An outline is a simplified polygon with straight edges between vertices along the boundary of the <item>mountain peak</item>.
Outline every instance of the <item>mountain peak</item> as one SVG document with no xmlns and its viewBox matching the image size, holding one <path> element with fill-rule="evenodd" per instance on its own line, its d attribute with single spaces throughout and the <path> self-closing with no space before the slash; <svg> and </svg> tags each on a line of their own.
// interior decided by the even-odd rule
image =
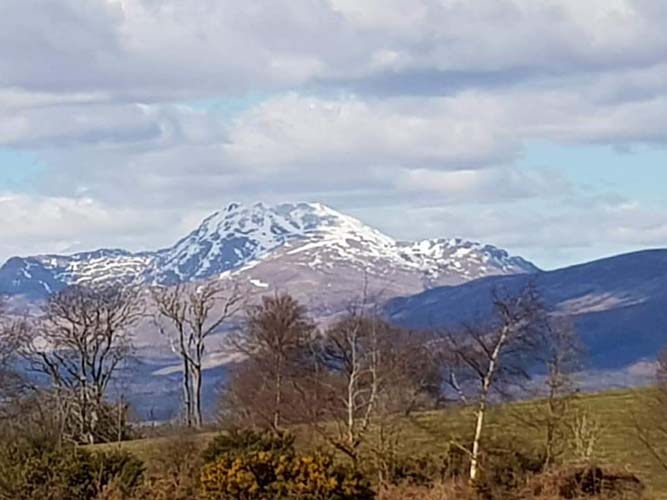
<svg viewBox="0 0 667 500">
<path fill-rule="evenodd" d="M 206 217 L 198 227 L 173 246 L 154 252 L 131 253 L 120 250 L 101 250 L 68 256 L 41 256 L 10 261 L 0 271 L 0 292 L 13 294 L 39 290 L 46 294 L 71 284 L 115 280 L 170 284 L 214 278 L 228 272 L 236 272 L 256 265 L 268 259 L 282 259 L 290 265 L 302 266 L 316 273 L 329 273 L 341 266 L 363 274 L 368 273 L 383 277 L 398 273 L 419 275 L 424 285 L 456 283 L 490 275 L 532 272 L 537 270 L 533 265 L 492 246 L 456 239 L 438 239 L 415 242 L 399 242 L 357 219 L 321 203 L 246 204 L 234 202 Z"/>
</svg>

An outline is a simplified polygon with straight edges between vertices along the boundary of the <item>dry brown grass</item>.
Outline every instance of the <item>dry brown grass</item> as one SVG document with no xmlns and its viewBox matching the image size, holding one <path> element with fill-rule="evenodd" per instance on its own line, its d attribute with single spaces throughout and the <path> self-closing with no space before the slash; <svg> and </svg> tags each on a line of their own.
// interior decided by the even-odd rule
<svg viewBox="0 0 667 500">
<path fill-rule="evenodd" d="M 464 482 L 454 482 L 440 483 L 430 487 L 422 486 L 396 486 L 383 489 L 378 494 L 377 500 L 479 500 L 485 498 L 478 494 Z M 608 492 L 597 495 L 590 495 L 583 493 L 574 494 L 565 498 L 559 494 L 557 485 L 549 482 L 548 487 L 542 488 L 537 491 L 532 486 L 519 493 L 511 494 L 511 497 L 501 496 L 497 498 L 506 498 L 510 500 L 561 500 L 568 498 L 575 500 L 635 500 L 642 497 L 631 491 Z"/>
<path fill-rule="evenodd" d="M 527 498 L 567 498 L 571 499 L 592 497 L 634 500 L 644 498 L 645 486 L 635 474 L 626 470 L 618 468 L 603 468 L 587 465 L 567 466 L 533 477 L 529 480 L 521 496 Z"/>
<path fill-rule="evenodd" d="M 147 462 L 148 466 L 145 483 L 137 497 L 148 500 L 186 500 L 198 498 L 200 470 L 203 464 L 201 456 L 201 443 L 196 436 L 181 436 L 168 441 L 164 441 L 151 450 L 150 456 Z"/>
<path fill-rule="evenodd" d="M 433 485 L 425 486 L 408 485 L 388 487 L 380 490 L 378 494 L 378 500 L 483 500 L 487 499 L 502 500 L 555 500 L 559 499 L 636 500 L 645 498 L 645 488 L 636 475 L 623 469 L 598 467 L 589 465 L 579 465 L 577 466 L 565 466 L 548 472 L 535 475 L 528 475 L 516 489 L 507 490 L 502 484 L 496 485 L 484 484 L 477 490 L 469 486 L 463 478 L 438 482 Z"/>
<path fill-rule="evenodd" d="M 394 486 L 385 488 L 378 492 L 377 500 L 479 500 L 473 490 L 464 482 L 451 481 L 451 482 L 437 484 L 430 487 L 426 486 Z"/>
</svg>

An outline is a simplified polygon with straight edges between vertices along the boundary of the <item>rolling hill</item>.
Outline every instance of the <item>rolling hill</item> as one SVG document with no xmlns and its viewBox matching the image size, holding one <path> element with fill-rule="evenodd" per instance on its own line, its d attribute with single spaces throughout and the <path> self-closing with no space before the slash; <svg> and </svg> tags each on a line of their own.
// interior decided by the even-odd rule
<svg viewBox="0 0 667 500">
<path fill-rule="evenodd" d="M 388 317 L 398 324 L 418 328 L 454 327 L 463 322 L 472 322 L 489 317 L 491 306 L 491 294 L 494 288 L 501 288 L 509 291 L 521 289 L 532 281 L 540 291 L 547 305 L 557 312 L 573 316 L 577 330 L 587 351 L 588 368 L 598 370 L 621 370 L 633 367 L 639 371 L 642 362 L 650 362 L 667 342 L 667 250 L 649 250 L 613 257 L 552 271 L 523 275 L 484 278 L 456 286 L 436 287 L 413 296 L 393 299 L 385 306 Z"/>
</svg>

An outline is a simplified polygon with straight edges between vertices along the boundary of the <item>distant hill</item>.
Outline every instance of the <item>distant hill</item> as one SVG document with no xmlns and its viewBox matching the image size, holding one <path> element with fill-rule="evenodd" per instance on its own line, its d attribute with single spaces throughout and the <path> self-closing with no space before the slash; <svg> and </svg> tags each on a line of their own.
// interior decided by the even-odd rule
<svg viewBox="0 0 667 500">
<path fill-rule="evenodd" d="M 392 299 L 386 306 L 387 315 L 398 324 L 418 328 L 452 327 L 462 323 L 486 318 L 490 315 L 492 291 L 496 286 L 509 291 L 523 289 L 531 280 L 538 287 L 548 305 L 557 311 L 573 315 L 578 333 L 588 352 L 589 368 L 600 370 L 618 370 L 645 360 L 653 360 L 660 349 L 667 345 L 667 250 L 647 250 L 547 272 L 520 275 L 484 278 L 456 286 L 437 287 L 409 297 Z"/>
</svg>

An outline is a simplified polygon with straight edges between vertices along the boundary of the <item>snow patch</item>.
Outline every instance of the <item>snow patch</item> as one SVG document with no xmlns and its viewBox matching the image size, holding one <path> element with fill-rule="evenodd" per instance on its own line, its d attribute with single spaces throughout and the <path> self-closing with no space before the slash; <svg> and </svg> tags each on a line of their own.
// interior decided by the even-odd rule
<svg viewBox="0 0 667 500">
<path fill-rule="evenodd" d="M 261 281 L 261 280 L 253 278 L 252 278 L 248 281 L 254 286 L 260 288 L 268 288 L 269 286 L 269 284 Z"/>
<path fill-rule="evenodd" d="M 67 285 L 116 281 L 141 284 L 187 282 L 219 277 L 225 279 L 254 268 L 268 259 L 286 256 L 315 271 L 328 271 L 340 265 L 383 276 L 395 271 L 420 273 L 430 281 L 446 273 L 466 280 L 497 274 L 536 271 L 533 266 L 522 259 L 510 256 L 503 250 L 458 238 L 400 242 L 361 222 L 319 203 L 282 204 L 271 207 L 258 203 L 253 205 L 232 204 L 206 218 L 200 226 L 173 246 L 156 252 L 131 253 L 121 250 L 103 250 L 64 257 L 51 255 L 34 258 L 38 265 L 51 274 L 54 281 Z M 37 279 L 26 260 L 26 267 L 14 277 L 18 287 Z"/>
</svg>

